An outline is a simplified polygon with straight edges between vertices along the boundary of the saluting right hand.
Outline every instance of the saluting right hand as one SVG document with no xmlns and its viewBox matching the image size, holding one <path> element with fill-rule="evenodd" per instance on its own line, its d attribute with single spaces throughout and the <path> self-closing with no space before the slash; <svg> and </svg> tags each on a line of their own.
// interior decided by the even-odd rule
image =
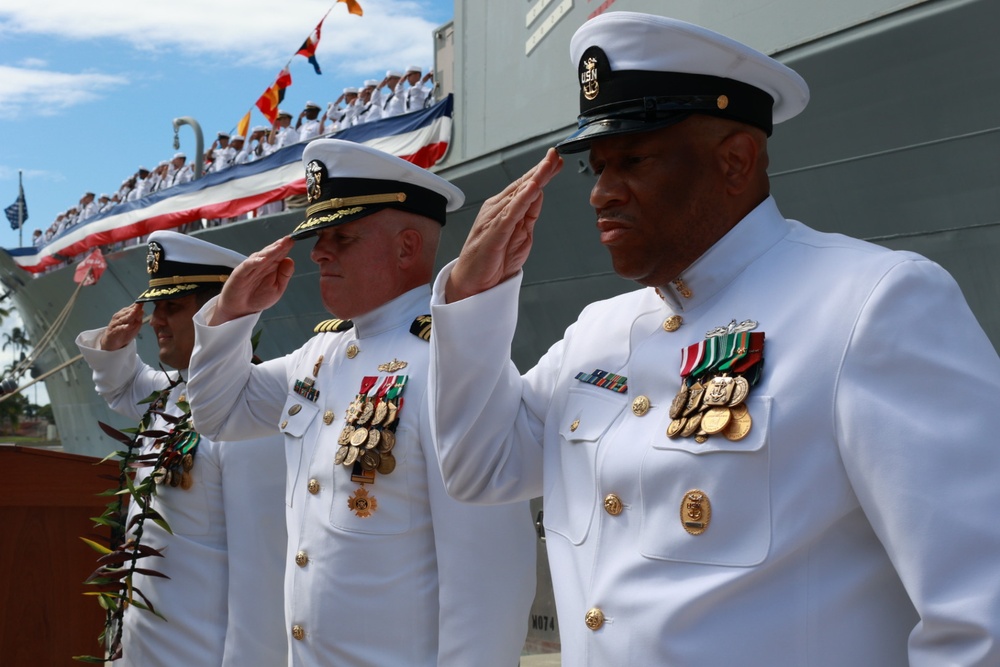
<svg viewBox="0 0 1000 667">
<path fill-rule="evenodd" d="M 292 239 L 286 236 L 251 255 L 234 270 L 224 286 L 209 323 L 211 325 L 218 325 L 243 316 L 263 311 L 275 304 L 283 294 L 294 271 L 294 261 L 287 256 L 294 244 Z"/>
<path fill-rule="evenodd" d="M 534 167 L 498 194 L 484 201 L 458 259 L 446 283 L 445 297 L 448 304 L 487 290 L 512 277 L 520 270 L 527 258 L 532 244 L 534 225 L 541 211 L 544 187 L 562 168 L 562 160 L 554 149 L 549 149 L 545 157 Z"/>
<path fill-rule="evenodd" d="M 100 349 L 110 351 L 121 349 L 125 347 L 136 338 L 142 326 L 143 320 L 143 303 L 136 302 L 120 310 L 113 315 L 100 340 Z"/>
</svg>

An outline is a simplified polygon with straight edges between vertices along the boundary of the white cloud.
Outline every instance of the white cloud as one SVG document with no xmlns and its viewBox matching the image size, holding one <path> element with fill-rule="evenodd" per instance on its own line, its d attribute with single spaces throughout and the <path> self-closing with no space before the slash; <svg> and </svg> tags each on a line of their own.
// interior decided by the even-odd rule
<svg viewBox="0 0 1000 667">
<path fill-rule="evenodd" d="M 118 40 L 127 46 L 120 63 L 128 68 L 128 48 L 170 59 L 174 63 L 196 59 L 222 60 L 231 65 L 259 67 L 277 73 L 332 4 L 332 0 L 295 0 L 279 4 L 269 0 L 175 0 L 169 3 L 136 3 L 132 0 L 103 0 L 98 3 L 81 3 L 76 0 L 4 0 L 0 10 L 0 33 L 9 39 L 35 37 L 63 40 Z M 407 0 L 360 0 L 365 13 L 363 18 L 348 14 L 346 4 L 336 3 L 324 22 L 317 58 L 326 72 L 335 69 L 342 75 L 369 77 L 382 70 L 416 64 L 428 67 L 433 61 L 431 33 L 438 25 L 422 17 L 430 11 L 426 4 Z M 105 97 L 140 75 L 90 71 L 78 72 L 58 71 L 45 60 L 27 56 L 15 64 L 0 62 L 0 118 L 15 118 L 27 111 L 52 117 L 70 108 Z M 148 71 L 141 75 L 147 80 L 157 75 Z"/>
<path fill-rule="evenodd" d="M 67 108 L 96 99 L 110 89 L 126 85 L 129 81 L 122 76 L 94 73 L 68 73 L 0 65 L 0 118 L 13 118 L 28 108 L 39 115 L 54 115 Z"/>
<path fill-rule="evenodd" d="M 290 56 L 332 4 L 331 0 L 297 0 L 281 3 L 270 0 L 177 0 L 167 3 L 136 3 L 132 0 L 106 0 L 84 4 L 76 0 L 4 0 L 0 13 L 0 35 L 43 35 L 80 40 L 101 39 L 120 39 L 140 50 L 178 52 L 188 55 L 223 55 L 242 64 L 270 65 Z M 363 17 L 348 15 L 346 4 L 335 3 L 325 22 L 319 53 L 350 55 L 350 61 L 369 59 L 383 63 L 410 55 L 424 61 L 430 57 L 430 33 L 437 25 L 419 16 L 427 13 L 426 3 L 401 0 L 359 0 L 365 12 Z"/>
</svg>

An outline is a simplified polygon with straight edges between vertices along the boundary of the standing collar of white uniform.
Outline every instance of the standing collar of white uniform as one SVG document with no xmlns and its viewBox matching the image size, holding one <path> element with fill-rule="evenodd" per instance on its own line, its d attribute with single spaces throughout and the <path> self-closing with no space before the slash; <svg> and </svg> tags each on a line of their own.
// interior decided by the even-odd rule
<svg viewBox="0 0 1000 667">
<path fill-rule="evenodd" d="M 385 303 L 371 311 L 353 318 L 355 334 L 358 339 L 372 337 L 401 326 L 410 326 L 416 317 L 430 313 L 430 306 L 431 288 L 429 284 L 417 287 Z"/>
<path fill-rule="evenodd" d="M 670 284 L 660 289 L 663 300 L 674 312 L 691 311 L 710 299 L 727 286 L 754 261 L 772 247 L 789 232 L 789 225 L 780 213 L 772 196 L 768 197 L 754 209 Z"/>
</svg>

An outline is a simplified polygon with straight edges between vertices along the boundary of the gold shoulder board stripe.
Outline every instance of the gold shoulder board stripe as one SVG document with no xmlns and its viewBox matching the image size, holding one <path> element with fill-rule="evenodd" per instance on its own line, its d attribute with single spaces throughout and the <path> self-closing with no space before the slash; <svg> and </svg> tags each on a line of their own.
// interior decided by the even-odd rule
<svg viewBox="0 0 1000 667">
<path fill-rule="evenodd" d="M 314 328 L 314 333 L 318 333 L 341 332 L 349 330 L 354 326 L 352 320 L 330 319 L 319 323 Z"/>
<path fill-rule="evenodd" d="M 417 317 L 413 322 L 410 328 L 412 334 L 425 341 L 429 341 L 431 335 L 432 323 L 431 315 L 428 314 Z"/>
</svg>

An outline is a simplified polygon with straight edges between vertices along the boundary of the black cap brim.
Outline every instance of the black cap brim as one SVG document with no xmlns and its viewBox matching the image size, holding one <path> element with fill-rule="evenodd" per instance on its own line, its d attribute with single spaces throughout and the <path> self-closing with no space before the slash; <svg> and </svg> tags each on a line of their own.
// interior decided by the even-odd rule
<svg viewBox="0 0 1000 667">
<path fill-rule="evenodd" d="M 592 141 L 598 139 L 620 135 L 651 131 L 668 127 L 676 124 L 687 118 L 691 114 L 684 112 L 668 118 L 663 118 L 650 122 L 636 119 L 606 118 L 588 123 L 555 146 L 556 150 L 561 154 L 570 154 L 582 152 L 589 149 Z"/>
</svg>

